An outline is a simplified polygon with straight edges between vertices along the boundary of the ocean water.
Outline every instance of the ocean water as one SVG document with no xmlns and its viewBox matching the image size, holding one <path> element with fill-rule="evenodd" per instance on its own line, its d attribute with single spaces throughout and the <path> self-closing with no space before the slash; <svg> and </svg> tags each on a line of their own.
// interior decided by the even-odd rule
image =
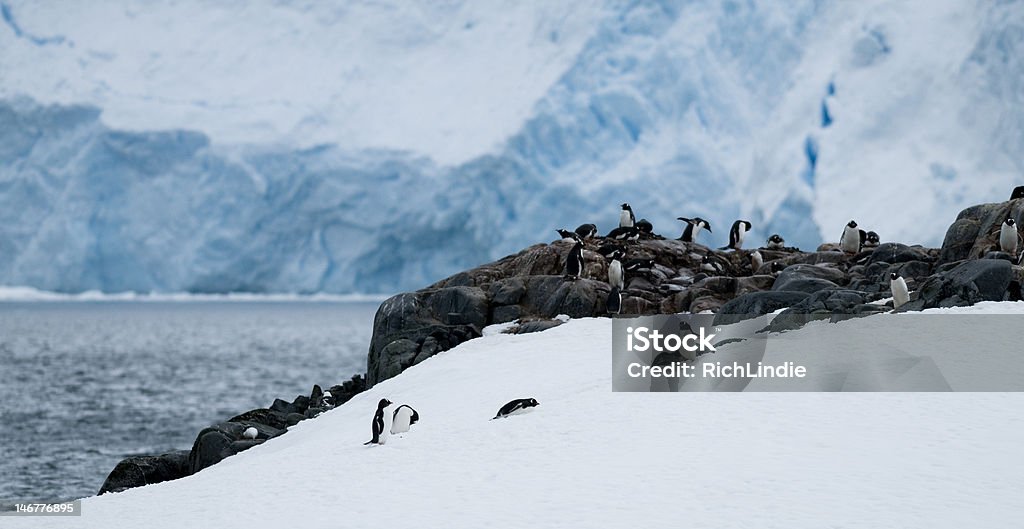
<svg viewBox="0 0 1024 529">
<path fill-rule="evenodd" d="M 95 495 L 109 471 L 124 457 L 190 448 L 198 431 L 207 426 L 253 408 L 269 406 L 275 398 L 293 399 L 297 394 L 308 394 L 315 382 L 325 387 L 345 381 L 355 373 L 363 373 L 376 302 L 103 302 L 0 302 L 0 499 L 63 500 Z"/>
</svg>

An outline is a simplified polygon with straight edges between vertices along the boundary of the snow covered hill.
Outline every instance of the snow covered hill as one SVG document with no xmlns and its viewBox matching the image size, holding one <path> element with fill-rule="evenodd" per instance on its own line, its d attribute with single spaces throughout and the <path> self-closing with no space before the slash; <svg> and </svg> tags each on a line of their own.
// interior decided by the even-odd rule
<svg viewBox="0 0 1024 529">
<path fill-rule="evenodd" d="M 610 392 L 611 320 L 586 318 L 537 334 L 484 336 L 429 359 L 318 418 L 293 427 L 290 432 L 187 478 L 84 500 L 81 518 L 6 518 L 4 527 L 245 527 L 251 529 L 301 525 L 329 527 L 480 527 L 607 527 L 652 526 L 797 528 L 844 527 L 1004 527 L 1024 513 L 1019 481 L 1023 460 L 1018 446 L 1024 427 L 1017 411 L 1022 403 L 1020 393 L 732 393 L 643 394 Z M 373 410 L 381 397 L 416 407 L 422 419 L 410 432 L 381 446 L 366 447 Z M 929 313 L 1024 313 L 1024 303 L 989 303 L 967 308 L 871 318 L 929 317 Z M 530 396 L 541 404 L 531 412 L 501 420 L 489 420 L 505 401 Z M 858 320 L 830 326 L 861 324 Z"/>
<path fill-rule="evenodd" d="M 1024 2 L 943 1 L 645 3 L 449 2 L 412 6 L 402 2 L 222 4 L 110 1 L 85 4 L 4 0 L 0 2 L 0 262 L 0 283 L 69 292 L 106 291 L 394 292 L 419 287 L 457 271 L 553 238 L 553 228 L 595 221 L 605 231 L 616 221 L 615 205 L 627 200 L 663 234 L 678 235 L 677 216 L 702 215 L 716 227 L 714 243 L 724 244 L 728 225 L 738 216 L 754 221 L 754 241 L 776 231 L 803 248 L 836 238 L 850 217 L 889 240 L 936 245 L 960 208 L 1005 199 L 1024 171 L 1024 92 Z"/>
</svg>

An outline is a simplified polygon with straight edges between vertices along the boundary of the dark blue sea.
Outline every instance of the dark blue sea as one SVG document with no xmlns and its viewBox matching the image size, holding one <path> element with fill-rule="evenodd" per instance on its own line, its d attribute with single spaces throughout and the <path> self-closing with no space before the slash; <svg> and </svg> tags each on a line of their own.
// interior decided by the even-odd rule
<svg viewBox="0 0 1024 529">
<path fill-rule="evenodd" d="M 290 400 L 299 394 L 308 394 L 314 382 L 326 387 L 346 380 L 355 373 L 363 373 L 376 302 L 215 302 L 72 301 L 68 302 L 0 302 L 0 499 L 63 500 L 95 495 L 109 471 L 124 457 L 190 448 L 196 434 L 207 426 L 253 408 L 266 407 L 277 397 Z"/>
</svg>

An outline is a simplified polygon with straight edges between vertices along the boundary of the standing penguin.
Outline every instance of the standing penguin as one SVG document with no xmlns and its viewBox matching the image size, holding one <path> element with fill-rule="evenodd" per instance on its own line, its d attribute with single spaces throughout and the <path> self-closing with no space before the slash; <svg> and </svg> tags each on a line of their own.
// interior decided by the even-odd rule
<svg viewBox="0 0 1024 529">
<path fill-rule="evenodd" d="M 785 246 L 785 240 L 778 234 L 773 234 L 768 238 L 766 242 L 766 246 L 768 249 L 779 250 L 783 249 Z"/>
<path fill-rule="evenodd" d="M 859 229 L 857 223 L 852 219 L 846 226 L 840 239 L 840 246 L 841 250 L 847 253 L 856 253 L 860 251 L 862 243 L 867 234 L 864 231 Z"/>
<path fill-rule="evenodd" d="M 567 255 L 565 269 L 565 278 L 573 280 L 577 279 L 583 274 L 584 268 L 584 262 L 582 254 L 583 246 L 581 242 L 576 242 L 576 243 Z"/>
<path fill-rule="evenodd" d="M 730 236 L 729 245 L 720 249 L 732 249 L 737 250 L 741 249 L 744 238 L 747 232 L 751 229 L 752 225 L 749 221 L 741 220 L 737 220 L 733 224 L 730 230 Z"/>
<path fill-rule="evenodd" d="M 525 399 L 517 399 L 509 402 L 502 406 L 496 415 L 492 420 L 502 417 L 506 417 L 513 414 L 519 413 L 529 408 L 538 406 L 539 402 L 533 398 L 529 398 Z"/>
<path fill-rule="evenodd" d="M 612 315 L 616 315 L 620 313 L 621 309 L 621 301 L 622 303 L 621 292 L 618 286 L 613 286 L 609 294 L 606 304 L 606 311 Z"/>
<path fill-rule="evenodd" d="M 890 288 L 893 295 L 894 308 L 898 309 L 905 303 L 909 302 L 909 292 L 905 280 L 895 272 L 890 274 Z"/>
<path fill-rule="evenodd" d="M 619 227 L 633 227 L 635 222 L 635 217 L 633 211 L 628 203 L 623 203 L 621 206 Z"/>
<path fill-rule="evenodd" d="M 384 413 L 385 408 L 393 403 L 388 400 L 382 398 L 379 402 L 372 423 L 372 439 L 363 445 L 376 444 L 384 444 L 386 440 Z"/>
<path fill-rule="evenodd" d="M 575 232 L 582 238 L 591 238 L 597 235 L 597 226 L 594 224 L 587 223 L 589 224 L 583 224 L 576 228 Z"/>
<path fill-rule="evenodd" d="M 758 251 L 754 251 L 750 256 L 751 261 L 752 275 L 756 275 L 758 271 L 763 265 L 764 262 L 762 254 Z"/>
<path fill-rule="evenodd" d="M 1016 258 L 1018 245 L 1018 232 L 1013 218 L 1007 218 L 1001 226 L 999 240 L 1000 248 L 1003 252 L 1007 252 Z"/>
<path fill-rule="evenodd" d="M 411 407 L 403 404 L 394 410 L 392 425 L 390 430 L 391 434 L 395 434 L 408 432 L 411 425 L 419 421 L 419 414 Z"/>
<path fill-rule="evenodd" d="M 686 222 L 687 224 L 679 240 L 686 242 L 697 243 L 697 238 L 701 229 L 706 229 L 709 233 L 713 233 L 710 224 L 705 220 L 699 217 L 689 218 L 679 217 L 676 219 Z"/>
<path fill-rule="evenodd" d="M 624 288 L 624 277 L 622 264 L 620 260 L 624 255 L 620 252 L 613 252 L 610 256 L 610 261 L 608 267 L 608 281 L 610 286 L 622 289 Z"/>
</svg>

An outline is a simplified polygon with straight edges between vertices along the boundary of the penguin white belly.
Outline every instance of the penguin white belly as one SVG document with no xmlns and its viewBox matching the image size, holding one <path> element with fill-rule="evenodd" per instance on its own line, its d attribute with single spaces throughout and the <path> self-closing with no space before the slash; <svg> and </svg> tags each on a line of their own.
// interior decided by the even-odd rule
<svg viewBox="0 0 1024 529">
<path fill-rule="evenodd" d="M 620 213 L 620 220 L 619 227 L 632 227 L 633 223 L 632 218 L 630 212 L 626 210 L 622 210 Z"/>
<path fill-rule="evenodd" d="M 412 414 L 412 410 L 407 406 L 403 406 L 396 411 L 394 415 L 393 422 L 389 431 L 393 434 L 404 433 L 409 431 L 410 429 Z"/>
<path fill-rule="evenodd" d="M 735 245 L 735 249 L 739 249 L 742 248 L 743 243 L 746 232 L 742 225 L 737 232 L 737 240 Z"/>
<path fill-rule="evenodd" d="M 847 226 L 844 230 L 840 243 L 840 246 L 842 250 L 848 253 L 855 253 L 859 251 L 860 247 L 860 240 L 859 229 Z"/>
<path fill-rule="evenodd" d="M 609 284 L 614 287 L 618 287 L 620 290 L 624 288 L 623 281 L 623 273 L 621 264 L 618 260 L 614 260 L 610 263 L 608 272 L 609 276 Z"/>
<path fill-rule="evenodd" d="M 1001 250 L 1010 254 L 1016 257 L 1018 242 L 1018 236 L 1016 228 L 1008 224 L 1004 223 L 1001 228 L 999 241 Z"/>
<path fill-rule="evenodd" d="M 891 281 L 891 289 L 893 296 L 894 304 L 894 308 L 898 308 L 906 303 L 910 301 L 908 288 L 903 277 L 900 277 Z"/>
</svg>

